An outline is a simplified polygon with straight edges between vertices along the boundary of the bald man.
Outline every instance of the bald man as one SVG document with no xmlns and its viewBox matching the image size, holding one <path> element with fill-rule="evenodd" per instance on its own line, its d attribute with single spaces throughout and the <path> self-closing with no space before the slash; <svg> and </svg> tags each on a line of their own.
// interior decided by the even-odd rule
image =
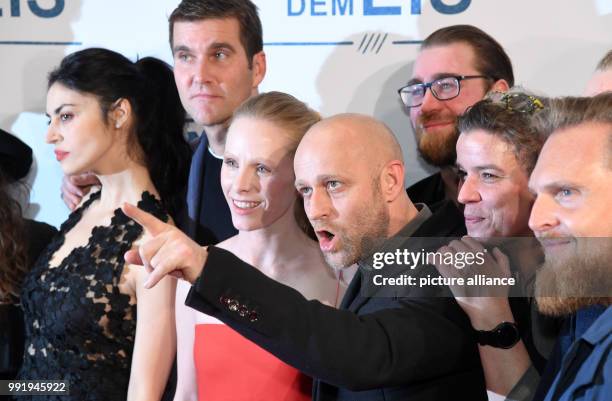
<svg viewBox="0 0 612 401">
<path fill-rule="evenodd" d="M 194 284 L 186 300 L 187 305 L 217 318 L 282 360 L 314 378 L 313 400 L 382 400 L 486 400 L 484 379 L 470 324 L 446 288 L 436 287 L 429 290 L 407 289 L 402 296 L 385 296 L 384 291 L 365 296 L 362 291 L 371 290 L 368 281 L 373 254 L 399 244 L 418 253 L 422 247 L 411 242 L 410 237 L 443 237 L 457 234 L 443 229 L 446 216 L 438 211 L 434 215 L 424 204 L 414 205 L 404 191 L 404 166 L 399 145 L 387 127 L 372 118 L 359 115 L 340 115 L 322 121 L 311 128 L 298 147 L 294 161 L 297 189 L 303 198 L 306 213 L 315 230 L 325 259 L 333 268 L 342 269 L 357 263 L 361 267 L 351 282 L 339 310 L 314 301 L 308 301 L 298 292 L 271 279 L 225 250 L 213 247 L 201 248 L 175 228 L 167 225 L 128 204 L 123 210 L 155 237 L 139 249 L 126 254 L 127 262 L 144 265 L 151 272 L 147 286 L 154 286 L 166 273 L 181 277 Z M 281 395 L 271 394 L 265 399 L 278 399 Z M 436 270 L 423 268 L 434 276 Z"/>
</svg>

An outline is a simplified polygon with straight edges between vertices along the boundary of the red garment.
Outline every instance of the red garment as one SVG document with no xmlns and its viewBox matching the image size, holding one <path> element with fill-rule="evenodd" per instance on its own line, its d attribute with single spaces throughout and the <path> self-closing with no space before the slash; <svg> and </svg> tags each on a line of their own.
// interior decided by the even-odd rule
<svg viewBox="0 0 612 401">
<path fill-rule="evenodd" d="M 240 335 L 224 324 L 211 317 L 211 323 L 197 324 L 195 330 L 194 354 L 199 401 L 311 401 L 312 379 L 286 364 L 271 354 Z"/>
</svg>

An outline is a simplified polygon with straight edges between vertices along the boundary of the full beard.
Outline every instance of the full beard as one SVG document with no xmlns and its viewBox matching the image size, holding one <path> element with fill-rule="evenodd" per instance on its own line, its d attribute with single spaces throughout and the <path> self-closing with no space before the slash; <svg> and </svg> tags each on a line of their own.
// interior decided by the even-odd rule
<svg viewBox="0 0 612 401">
<path fill-rule="evenodd" d="M 335 254 L 324 253 L 324 257 L 328 265 L 334 269 L 342 269 L 351 266 L 361 260 L 367 259 L 370 256 L 382 245 L 387 236 L 389 224 L 389 214 L 385 204 L 381 197 L 377 197 L 372 204 L 364 203 L 367 207 L 360 214 L 360 218 L 350 224 L 344 232 L 337 232 L 343 249 Z M 362 232 L 365 228 L 368 232 Z M 350 236 L 345 233 L 350 232 Z"/>
<path fill-rule="evenodd" d="M 539 310 L 544 314 L 554 316 L 562 316 L 574 313 L 580 309 L 594 305 L 610 305 L 612 300 L 612 272 L 610 268 L 612 261 L 611 238 L 578 238 L 575 243 L 575 248 L 571 251 L 564 252 L 562 256 L 547 255 L 544 263 L 537 274 L 535 284 L 535 294 Z"/>
<path fill-rule="evenodd" d="M 434 118 L 430 116 L 422 116 L 416 128 L 416 134 L 418 150 L 420 155 L 428 164 L 439 167 L 454 165 L 456 158 L 456 145 L 459 135 L 455 125 L 449 130 L 445 132 L 427 133 L 423 127 L 423 124 Z"/>
</svg>

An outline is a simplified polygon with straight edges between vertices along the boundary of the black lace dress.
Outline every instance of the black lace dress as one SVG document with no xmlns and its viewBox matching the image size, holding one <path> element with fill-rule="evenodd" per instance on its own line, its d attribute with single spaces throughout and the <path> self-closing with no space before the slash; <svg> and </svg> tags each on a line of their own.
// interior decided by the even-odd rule
<svg viewBox="0 0 612 401">
<path fill-rule="evenodd" d="M 67 400 L 113 401 L 126 399 L 130 374 L 130 368 L 136 328 L 136 305 L 130 303 L 130 296 L 121 293 L 118 288 L 124 265 L 123 255 L 142 234 L 142 227 L 124 215 L 120 209 L 115 210 L 110 226 L 98 226 L 93 229 L 87 246 L 74 248 L 58 267 L 49 268 L 50 259 L 64 242 L 65 234 L 74 227 L 90 204 L 101 197 L 98 192 L 70 215 L 60 228 L 60 232 L 51 242 L 23 283 L 21 298 L 24 313 L 26 332 L 24 359 L 18 378 L 22 380 L 47 379 L 68 381 L 70 396 L 18 396 L 18 401 Z M 167 216 L 158 200 L 145 191 L 137 206 L 167 222 Z"/>
</svg>

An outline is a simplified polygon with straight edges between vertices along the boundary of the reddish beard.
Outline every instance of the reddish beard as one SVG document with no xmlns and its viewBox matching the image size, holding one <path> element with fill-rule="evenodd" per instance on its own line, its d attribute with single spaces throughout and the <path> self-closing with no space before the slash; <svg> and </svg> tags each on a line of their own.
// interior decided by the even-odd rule
<svg viewBox="0 0 612 401">
<path fill-rule="evenodd" d="M 562 316 L 571 314 L 582 308 L 598 304 L 608 306 L 612 303 L 612 276 L 610 272 L 610 260 L 612 260 L 612 246 L 610 238 L 577 238 L 575 248 L 566 251 L 561 255 L 551 256 L 547 255 L 547 260 L 537 273 L 535 284 L 535 294 L 539 310 L 544 314 L 554 316 Z"/>
<path fill-rule="evenodd" d="M 428 164 L 439 167 L 454 165 L 456 158 L 456 144 L 460 133 L 456 130 L 456 116 L 451 116 L 441 117 L 439 112 L 434 113 L 422 114 L 419 118 L 417 124 L 416 131 L 418 143 L 418 149 L 421 156 Z M 424 127 L 426 124 L 439 121 L 447 121 L 452 118 L 453 122 L 452 126 L 448 126 L 446 131 L 431 132 L 427 132 Z"/>
</svg>

